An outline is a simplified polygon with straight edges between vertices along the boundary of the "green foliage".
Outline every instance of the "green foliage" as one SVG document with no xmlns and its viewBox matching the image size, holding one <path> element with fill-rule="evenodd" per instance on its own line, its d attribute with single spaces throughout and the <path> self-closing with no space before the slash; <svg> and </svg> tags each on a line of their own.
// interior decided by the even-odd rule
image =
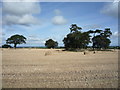
<svg viewBox="0 0 120 90">
<path fill-rule="evenodd" d="M 111 33 L 110 28 L 105 28 L 105 29 L 100 35 L 104 37 L 110 38 L 111 34 L 112 36 L 112 31 Z"/>
<path fill-rule="evenodd" d="M 1 46 L 3 47 L 1 48 L 11 48 L 13 47 L 7 44 L 5 44 Z"/>
<path fill-rule="evenodd" d="M 95 31 L 91 30 L 88 31 L 89 34 L 93 34 L 92 43 L 93 45 L 92 46 L 94 51 L 95 46 L 95 43 L 94 38 L 96 33 L 98 33 L 98 34 L 102 32 L 102 30 L 96 29 Z"/>
<path fill-rule="evenodd" d="M 76 24 L 72 24 L 70 28 L 70 31 L 73 32 L 73 31 L 76 32 L 80 30 L 82 30 L 82 28 L 77 26 Z"/>
<path fill-rule="evenodd" d="M 108 48 L 111 42 L 110 39 L 109 39 L 106 37 L 100 36 L 102 35 L 98 35 L 93 38 L 94 42 L 94 47 L 101 49 L 101 48 L 106 49 Z"/>
<path fill-rule="evenodd" d="M 77 26 L 76 24 L 72 24 L 70 28 L 70 32 L 71 31 L 63 40 L 66 50 L 73 50 L 77 49 L 86 48 L 89 43 L 91 43 L 90 38 L 91 37 L 90 34 L 93 34 L 92 42 L 93 44 L 92 46 L 94 51 L 94 48 L 99 48 L 99 49 L 103 48 L 104 49 L 108 48 L 111 42 L 110 39 L 111 34 L 112 36 L 112 31 L 111 33 L 110 28 L 105 28 L 104 32 L 103 30 L 96 29 L 95 31 L 91 30 L 90 30 L 86 32 L 85 32 L 78 31 L 82 29 L 82 28 Z"/>
<path fill-rule="evenodd" d="M 95 47 L 101 49 L 101 48 L 106 49 L 108 48 L 111 42 L 110 39 L 111 34 L 112 36 L 112 31 L 111 33 L 110 28 L 106 28 L 105 30 L 100 33 L 100 35 L 94 36 L 92 39 L 93 43 L 93 47 Z"/>
<path fill-rule="evenodd" d="M 95 37 L 96 32 L 97 33 L 101 33 L 102 31 L 103 30 L 96 29 L 95 31 L 91 30 L 87 31 L 90 33 L 93 33 Z"/>
<path fill-rule="evenodd" d="M 74 30 L 74 28 L 73 28 L 74 32 L 70 33 L 67 35 L 68 36 L 63 39 L 63 40 L 66 50 L 75 50 L 76 49 L 86 48 L 88 44 L 90 43 L 90 36 L 88 32 L 81 32 L 77 30 L 76 29 Z M 77 25 L 75 25 L 75 29 Z M 71 26 L 74 27 L 74 26 Z M 70 28 L 71 31 L 71 28 Z M 72 25 L 73 25 L 73 24 Z M 75 30 L 76 30 L 76 31 Z"/>
<path fill-rule="evenodd" d="M 14 35 L 7 39 L 6 42 L 8 44 L 14 44 L 15 49 L 17 45 L 18 44 L 22 44 L 27 42 L 25 42 L 26 38 L 22 35 L 15 34 L 17 35 Z"/>
<path fill-rule="evenodd" d="M 45 46 L 49 48 L 54 48 L 58 46 L 58 42 L 55 41 L 51 39 L 50 39 L 46 41 Z"/>
</svg>

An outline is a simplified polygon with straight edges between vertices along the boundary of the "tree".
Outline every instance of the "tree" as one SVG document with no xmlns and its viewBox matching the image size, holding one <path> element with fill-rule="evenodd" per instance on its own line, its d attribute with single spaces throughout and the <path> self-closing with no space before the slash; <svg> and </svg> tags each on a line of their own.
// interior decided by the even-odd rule
<svg viewBox="0 0 120 90">
<path fill-rule="evenodd" d="M 71 50 L 74 49 L 72 50 L 77 49 L 86 48 L 87 46 L 90 42 L 90 37 L 89 33 L 85 32 L 81 33 L 83 32 L 75 32 L 68 34 L 67 37 L 66 36 L 63 40 L 66 50 L 70 50 L 69 49 Z"/>
<path fill-rule="evenodd" d="M 5 44 L 1 46 L 3 47 L 1 48 L 11 48 L 13 47 L 7 44 Z"/>
<path fill-rule="evenodd" d="M 103 48 L 106 49 L 108 48 L 111 42 L 110 39 L 107 38 L 100 35 L 98 35 L 94 37 L 95 47 L 99 49 Z"/>
<path fill-rule="evenodd" d="M 105 31 L 104 29 L 103 33 L 100 34 L 101 36 L 110 38 L 111 34 L 112 36 L 112 31 L 111 33 L 110 28 L 105 28 Z"/>
<path fill-rule="evenodd" d="M 14 44 L 14 48 L 16 48 L 17 44 L 22 44 L 27 42 L 25 42 L 26 38 L 22 35 L 15 34 L 17 35 L 14 35 L 7 39 L 6 42 L 8 44 Z"/>
<path fill-rule="evenodd" d="M 70 31 L 73 32 L 73 31 L 76 32 L 80 30 L 82 30 L 82 28 L 77 26 L 76 24 L 72 24 L 70 28 Z"/>
<path fill-rule="evenodd" d="M 110 39 L 111 34 L 112 36 L 112 31 L 111 33 L 110 28 L 105 28 L 105 30 L 101 33 L 99 33 L 101 34 L 94 37 L 93 38 L 94 42 L 94 46 L 97 48 L 102 49 L 100 48 L 107 49 L 108 48 L 111 42 Z"/>
<path fill-rule="evenodd" d="M 68 34 L 67 37 L 66 36 L 63 40 L 65 47 L 66 50 L 74 50 L 84 48 L 88 47 L 87 46 L 90 42 L 90 36 L 88 32 L 82 32 L 77 30 L 78 28 L 78 26 L 77 25 L 73 25 L 72 23 L 71 27 L 72 25 L 72 29 L 70 27 L 70 30 L 73 30 L 71 31 L 71 33 Z M 72 31 L 74 31 L 73 33 Z M 82 29 L 82 28 L 81 27 L 81 29 Z"/>
<path fill-rule="evenodd" d="M 87 32 L 93 34 L 92 43 L 93 50 L 95 53 L 94 47 L 95 49 L 95 43 L 94 38 L 96 33 L 100 33 L 99 34 L 103 31 L 101 30 L 97 29 L 95 31 L 91 30 L 90 30 Z"/>
<path fill-rule="evenodd" d="M 50 39 L 46 41 L 45 46 L 49 48 L 54 48 L 58 46 L 58 42 L 55 41 L 51 39 Z"/>
</svg>

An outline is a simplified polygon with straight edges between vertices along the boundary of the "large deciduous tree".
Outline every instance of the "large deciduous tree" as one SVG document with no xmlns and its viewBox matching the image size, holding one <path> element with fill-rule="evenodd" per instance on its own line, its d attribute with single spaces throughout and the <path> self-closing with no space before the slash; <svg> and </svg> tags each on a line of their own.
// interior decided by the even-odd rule
<svg viewBox="0 0 120 90">
<path fill-rule="evenodd" d="M 58 46 L 58 42 L 55 41 L 51 39 L 50 39 L 46 41 L 45 46 L 49 48 L 54 48 Z"/>
<path fill-rule="evenodd" d="M 90 30 L 87 32 L 93 34 L 92 43 L 92 47 L 94 52 L 95 44 L 94 37 L 95 37 L 97 32 L 99 34 L 103 31 L 101 30 L 98 29 L 94 30 L 96 31 Z"/>
<path fill-rule="evenodd" d="M 72 29 L 70 27 L 71 33 L 68 34 L 67 37 L 66 36 L 63 40 L 66 50 L 74 50 L 83 48 L 87 47 L 87 46 L 90 42 L 90 36 L 88 32 L 84 32 L 78 31 L 78 27 L 78 26 L 73 24 L 71 25 Z M 82 28 L 79 27 L 81 30 Z"/>
<path fill-rule="evenodd" d="M 100 32 L 100 35 L 98 35 L 94 37 L 93 36 L 94 45 L 95 47 L 101 49 L 101 48 L 105 49 L 108 48 L 111 42 L 110 39 L 111 34 L 112 36 L 112 31 L 111 33 L 110 28 L 105 28 L 104 32 L 103 30 L 101 34 Z"/>
<path fill-rule="evenodd" d="M 17 44 L 21 44 L 26 43 L 26 41 L 25 43 L 26 39 L 23 35 L 19 35 L 18 34 L 14 35 L 7 39 L 6 42 L 8 44 L 14 44 L 14 48 L 16 48 Z"/>
</svg>

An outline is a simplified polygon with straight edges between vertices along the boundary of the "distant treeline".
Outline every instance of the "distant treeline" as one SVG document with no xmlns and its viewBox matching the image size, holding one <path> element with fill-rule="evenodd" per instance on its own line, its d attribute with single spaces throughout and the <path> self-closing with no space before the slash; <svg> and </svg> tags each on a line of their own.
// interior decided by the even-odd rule
<svg viewBox="0 0 120 90">
<path fill-rule="evenodd" d="M 37 47 L 33 46 L 27 46 L 29 47 L 25 46 L 20 46 L 22 47 L 16 47 L 19 48 L 31 48 L 44 49 L 49 49 L 47 47 L 43 46 L 42 47 L 36 46 Z M 109 46 L 108 49 L 120 49 L 120 46 Z M 58 47 L 60 46 L 54 48 L 57 49 L 64 49 L 66 47 L 62 46 Z M 87 48 L 92 48 L 92 46 L 87 46 Z M 2 47 L 4 48 L 8 48 L 8 47 Z M 14 47 L 10 47 L 9 48 L 13 48 Z M 1 46 L 0 48 L 2 48 Z"/>
<path fill-rule="evenodd" d="M 19 48 L 33 48 L 44 49 L 49 49 L 46 47 L 16 47 Z M 66 47 L 55 47 L 55 49 L 61 49 Z"/>
<path fill-rule="evenodd" d="M 18 34 L 12 36 L 6 40 L 6 44 L 2 45 L 2 48 L 11 48 L 13 47 L 8 44 L 13 44 L 14 46 L 14 48 L 39 48 L 43 49 L 50 48 L 55 48 L 59 49 L 64 48 L 65 50 L 74 51 L 78 51 L 82 49 L 92 48 L 93 51 L 98 50 L 114 49 L 120 49 L 120 46 L 110 46 L 111 41 L 110 38 L 112 34 L 111 30 L 109 29 L 111 28 L 106 28 L 103 30 L 99 29 L 93 30 L 89 30 L 85 32 L 83 32 L 81 27 L 79 27 L 75 24 L 72 24 L 69 29 L 70 29 L 70 33 L 68 33 L 65 37 L 64 36 L 62 42 L 63 40 L 64 47 L 59 46 L 57 41 L 55 41 L 52 39 L 50 39 L 46 40 L 45 45 L 45 47 L 34 47 L 36 46 L 30 47 L 18 47 L 17 45 L 21 44 L 26 43 L 27 38 L 22 35 L 18 35 Z M 90 42 L 92 45 L 93 46 L 89 46 Z"/>
<path fill-rule="evenodd" d="M 47 47 L 43 46 L 21 46 L 19 47 L 19 45 L 17 48 L 36 48 L 40 49 L 38 48 L 43 49 L 49 49 Z M 9 45 L 5 45 L 7 44 L 0 46 L 0 48 L 15 48 Z M 57 49 L 61 49 L 66 47 L 60 46 L 54 48 Z"/>
</svg>

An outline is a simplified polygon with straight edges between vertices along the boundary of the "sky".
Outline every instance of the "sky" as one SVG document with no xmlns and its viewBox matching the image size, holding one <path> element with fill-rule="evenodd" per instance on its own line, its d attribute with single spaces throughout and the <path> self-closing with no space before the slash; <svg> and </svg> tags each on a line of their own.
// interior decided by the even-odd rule
<svg viewBox="0 0 120 90">
<path fill-rule="evenodd" d="M 76 24 L 81 27 L 82 27 L 82 32 L 90 30 L 102 29 L 103 30 L 108 27 L 110 28 L 113 34 L 110 39 L 111 39 L 111 45 L 118 45 L 118 36 L 120 35 L 118 31 L 118 2 L 25 2 L 25 0 L 21 0 L 18 2 L 9 2 L 5 1 L 0 3 L 0 10 L 2 13 L 2 17 L 0 21 L 2 21 L 2 27 L 0 31 L 0 33 L 2 37 L 2 43 L 0 43 L 0 45 L 1 45 L 5 44 L 5 40 L 11 36 L 17 34 L 25 36 L 27 39 L 26 44 L 22 44 L 18 46 L 44 46 L 46 40 L 51 39 L 52 39 L 58 42 L 59 44 L 59 46 L 64 46 L 63 41 L 62 41 L 67 34 L 70 33 L 70 29 L 71 24 Z"/>
</svg>

